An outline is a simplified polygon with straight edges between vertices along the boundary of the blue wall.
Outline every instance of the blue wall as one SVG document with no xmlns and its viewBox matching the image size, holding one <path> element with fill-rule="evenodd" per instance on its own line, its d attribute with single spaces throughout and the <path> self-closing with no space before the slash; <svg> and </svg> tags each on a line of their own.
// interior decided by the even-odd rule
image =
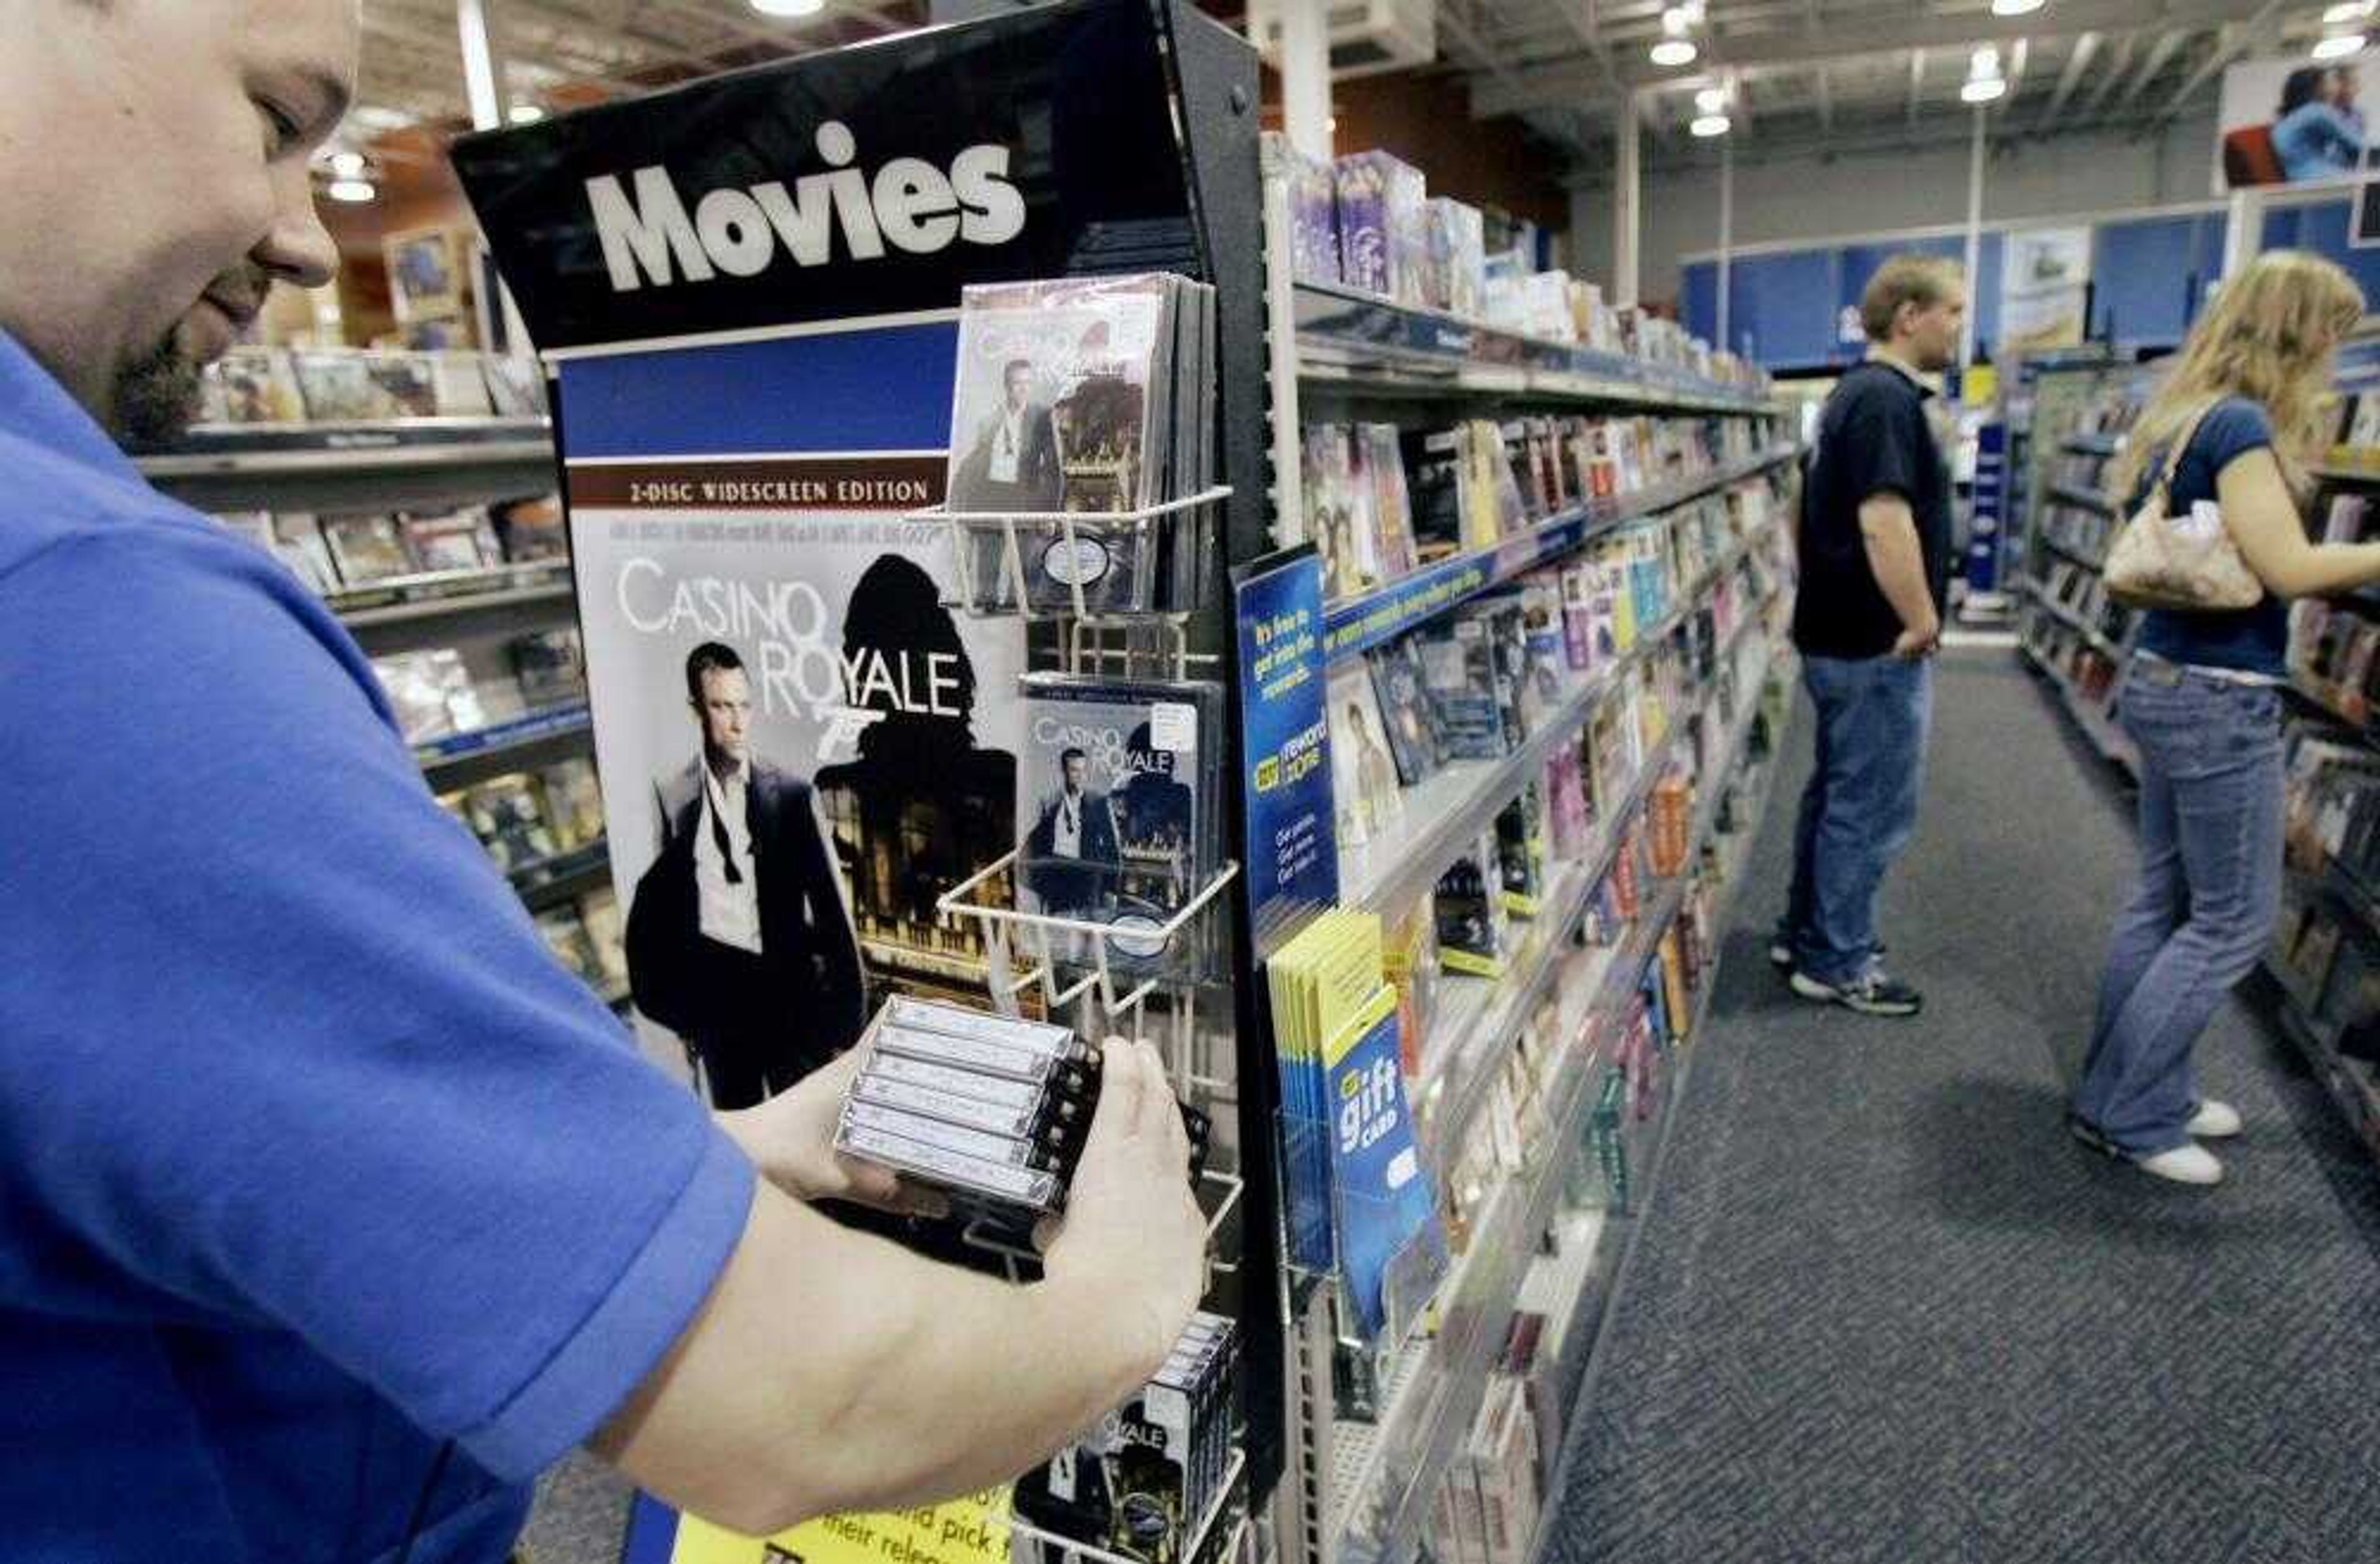
<svg viewBox="0 0 2380 1564">
<path fill-rule="evenodd" d="M 1949 236 L 1898 243 L 1819 246 L 1738 258 L 1731 268 L 1730 346 L 1774 370 L 1819 369 L 1849 362 L 1863 351 L 1858 342 L 1840 340 L 1839 322 L 1877 265 L 1888 255 L 1908 249 L 1961 258 L 1964 241 Z M 2178 344 L 2220 270 L 2224 216 L 2210 213 L 2103 222 L 2094 229 L 2092 332 L 2128 351 Z M 2380 249 L 2355 250 L 2346 243 L 2350 207 L 2344 201 L 2269 212 L 2265 218 L 2263 247 L 2312 249 L 2345 264 L 2380 307 Z M 1998 339 L 2005 233 L 1985 231 L 1973 293 L 1979 349 L 1989 356 Z M 1689 330 L 1717 342 L 1717 263 L 1702 260 L 1684 266 L 1680 314 Z"/>
</svg>

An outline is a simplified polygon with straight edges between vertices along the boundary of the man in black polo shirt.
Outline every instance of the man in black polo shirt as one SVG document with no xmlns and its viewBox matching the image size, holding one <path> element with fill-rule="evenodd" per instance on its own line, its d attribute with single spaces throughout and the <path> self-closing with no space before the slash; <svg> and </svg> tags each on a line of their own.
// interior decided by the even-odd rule
<svg viewBox="0 0 2380 1564">
<path fill-rule="evenodd" d="M 1950 368 L 1958 354 L 1967 297 L 1960 268 L 1937 257 L 1903 256 L 1888 260 L 1867 284 L 1860 308 L 1870 356 L 1843 377 L 1825 406 L 1805 480 L 1799 543 L 1802 576 L 1792 630 L 1817 718 L 1816 766 L 1800 806 L 1791 899 L 1770 952 L 1799 996 L 1874 1015 L 1912 1016 L 1923 1007 L 1918 991 L 1882 970 L 1874 928 L 1876 896 L 1884 873 L 1913 831 L 1930 710 L 1931 657 L 1938 643 L 1951 555 L 1950 488 L 1935 390 L 1922 378 Z"/>
</svg>

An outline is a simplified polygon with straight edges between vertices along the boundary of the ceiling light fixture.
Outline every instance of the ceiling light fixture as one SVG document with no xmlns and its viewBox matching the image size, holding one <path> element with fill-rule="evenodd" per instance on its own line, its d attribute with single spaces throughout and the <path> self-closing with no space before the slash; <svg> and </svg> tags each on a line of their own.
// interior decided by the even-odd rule
<svg viewBox="0 0 2380 1564">
<path fill-rule="evenodd" d="M 1701 139 L 1710 139 L 1727 134 L 1731 127 L 1731 121 L 1728 115 L 1717 112 L 1700 115 L 1692 121 L 1689 127 L 1693 136 Z"/>
<path fill-rule="evenodd" d="M 370 181 L 358 178 L 341 178 L 331 183 L 327 191 L 329 198 L 334 201 L 348 204 L 359 204 L 372 202 L 376 198 L 376 188 Z"/>
<path fill-rule="evenodd" d="M 1992 14 L 1998 18 L 2014 18 L 2031 14 L 2041 9 L 2046 0 L 1992 0 Z"/>
<path fill-rule="evenodd" d="M 1692 64 L 1697 56 L 1697 47 L 1692 41 L 1681 38 L 1663 39 L 1652 46 L 1649 53 L 1652 63 L 1659 67 L 1673 68 Z"/>
<path fill-rule="evenodd" d="M 750 0 L 753 8 L 765 15 L 786 18 L 797 18 L 816 15 L 824 8 L 825 0 Z"/>
<path fill-rule="evenodd" d="M 1695 95 L 1696 108 L 1704 115 L 1718 114 L 1727 106 L 1728 94 L 1724 87 L 1709 86 L 1699 90 Z"/>
<path fill-rule="evenodd" d="M 2326 36 L 2313 46 L 2310 55 L 2317 61 L 2329 61 L 2346 58 L 2362 53 L 2367 42 L 2365 35 L 2360 32 Z"/>
<path fill-rule="evenodd" d="M 1998 77 L 1973 79 L 1961 85 L 1961 95 L 1962 102 L 1978 105 L 1988 103 L 2004 96 L 2007 90 L 2006 80 Z"/>
<path fill-rule="evenodd" d="M 352 151 L 338 151 L 331 153 L 326 161 L 334 176 L 345 180 L 360 179 L 368 171 L 368 161 L 362 153 Z"/>
<path fill-rule="evenodd" d="M 546 118 L 546 110 L 537 103 L 525 102 L 514 104 L 510 109 L 508 117 L 513 124 L 531 124 Z"/>
<path fill-rule="evenodd" d="M 2360 21 L 2371 16 L 2375 9 L 2375 0 L 2343 0 L 2343 3 L 2331 5 L 2324 13 L 2323 20 L 2325 25 L 2339 25 Z"/>
</svg>

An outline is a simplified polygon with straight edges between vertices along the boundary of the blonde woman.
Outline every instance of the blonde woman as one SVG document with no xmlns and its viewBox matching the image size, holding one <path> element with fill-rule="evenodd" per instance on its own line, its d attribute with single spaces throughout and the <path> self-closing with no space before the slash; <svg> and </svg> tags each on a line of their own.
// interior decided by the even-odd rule
<svg viewBox="0 0 2380 1564">
<path fill-rule="evenodd" d="M 2141 881 L 2116 927 L 2101 986 L 2090 1051 L 2070 1108 L 2070 1126 L 2083 1142 L 2165 1180 L 2204 1186 L 2220 1182 L 2222 1164 L 2198 1142 L 2240 1134 L 2238 1111 L 2197 1092 L 2191 1061 L 2194 1042 L 2230 988 L 2251 969 L 2271 937 L 2280 902 L 2282 799 L 2279 686 L 2287 681 L 2288 600 L 2380 582 L 2380 544 L 2311 545 L 2297 507 L 2305 455 L 2313 448 L 2334 348 L 2365 309 L 2359 288 L 2337 265 L 2301 252 L 2261 255 L 2220 289 L 2111 467 L 2108 498 L 2127 515 L 2142 503 L 2178 439 L 2187 441 L 2168 494 L 2172 515 L 2212 506 L 2266 595 L 2237 612 L 2145 612 L 2119 702 L 2119 719 L 2140 751 Z"/>
</svg>

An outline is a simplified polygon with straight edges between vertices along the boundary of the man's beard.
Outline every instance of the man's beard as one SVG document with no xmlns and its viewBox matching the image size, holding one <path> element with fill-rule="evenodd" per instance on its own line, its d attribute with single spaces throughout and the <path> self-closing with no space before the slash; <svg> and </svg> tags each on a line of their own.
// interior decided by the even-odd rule
<svg viewBox="0 0 2380 1564">
<path fill-rule="evenodd" d="M 108 420 L 111 432 L 121 443 L 135 445 L 164 445 L 177 442 L 197 416 L 200 403 L 200 367 L 180 349 L 176 333 L 169 333 L 144 355 L 118 368 L 111 386 Z"/>
</svg>

